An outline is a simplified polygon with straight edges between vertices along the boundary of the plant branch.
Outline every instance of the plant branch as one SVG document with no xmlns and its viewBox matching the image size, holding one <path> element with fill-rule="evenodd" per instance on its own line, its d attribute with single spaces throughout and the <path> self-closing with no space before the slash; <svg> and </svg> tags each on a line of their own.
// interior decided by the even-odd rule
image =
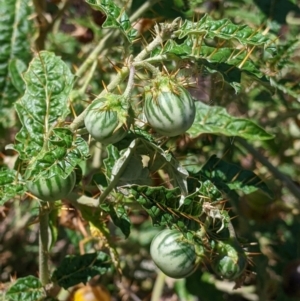
<svg viewBox="0 0 300 301">
<path fill-rule="evenodd" d="M 48 249 L 49 235 L 48 231 L 49 219 L 49 209 L 44 203 L 40 206 L 39 211 L 40 209 L 39 218 L 40 225 L 39 238 L 39 277 L 42 284 L 44 286 L 48 284 L 50 279 L 49 273 L 48 258 Z"/>
<path fill-rule="evenodd" d="M 88 85 L 92 79 L 97 66 L 97 61 L 95 61 L 92 65 L 92 66 L 82 86 L 79 90 L 79 94 L 84 94 L 86 90 Z"/>
<path fill-rule="evenodd" d="M 157 34 L 153 41 L 148 45 L 137 55 L 133 61 L 132 65 L 143 60 L 149 53 L 160 45 L 171 36 L 173 31 L 177 28 L 178 23 L 178 19 L 175 19 L 172 23 L 168 24 L 163 24 L 161 31 L 158 25 L 154 26 Z M 114 90 L 121 82 L 125 80 L 129 73 L 129 66 L 124 66 L 116 75 L 112 80 L 108 86 L 96 97 L 99 98 L 105 94 Z M 69 127 L 72 132 L 76 131 L 83 123 L 87 108 L 82 112 L 82 113 L 73 120 Z M 100 44 L 104 43 L 109 38 L 104 38 Z M 78 76 L 82 74 L 79 70 L 76 74 Z M 91 64 L 86 59 L 85 64 Z M 97 55 L 96 55 L 95 60 Z"/>
<path fill-rule="evenodd" d="M 86 71 L 95 60 L 97 60 L 98 55 L 102 52 L 103 56 L 108 51 L 109 47 L 106 47 L 110 44 L 111 40 L 118 36 L 118 32 L 115 30 L 109 30 L 98 45 L 97 45 L 77 71 L 76 75 L 79 79 Z M 149 10 L 155 3 L 159 2 L 159 0 L 151 0 L 146 2 L 129 18 L 130 22 L 133 22 L 143 15 L 145 11 Z M 105 53 L 103 50 L 106 49 Z"/>
<path fill-rule="evenodd" d="M 126 89 L 123 94 L 124 98 L 125 98 L 127 103 L 130 98 L 134 84 L 134 81 L 135 69 L 133 65 L 131 65 L 129 71 L 129 77 Z"/>
<path fill-rule="evenodd" d="M 281 172 L 266 158 L 259 152 L 243 139 L 241 138 L 236 138 L 235 141 L 248 151 L 248 152 L 252 154 L 254 158 L 269 169 L 273 176 L 283 182 L 285 185 L 298 201 L 300 202 L 300 189 L 294 184 L 292 180 Z"/>
</svg>

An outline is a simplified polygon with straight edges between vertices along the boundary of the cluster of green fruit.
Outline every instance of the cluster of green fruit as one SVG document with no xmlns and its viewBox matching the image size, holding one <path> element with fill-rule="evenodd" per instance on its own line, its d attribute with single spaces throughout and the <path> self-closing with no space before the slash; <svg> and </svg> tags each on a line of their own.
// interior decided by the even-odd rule
<svg viewBox="0 0 300 301">
<path fill-rule="evenodd" d="M 226 240 L 210 241 L 211 246 L 206 253 L 204 246 L 198 244 L 196 241 L 190 240 L 184 237 L 183 233 L 176 229 L 165 229 L 157 234 L 153 239 L 151 244 L 150 251 L 153 260 L 160 270 L 168 276 L 174 278 L 185 278 L 193 273 L 201 263 L 209 262 L 212 269 L 215 274 L 222 278 L 230 280 L 238 278 L 245 272 L 247 265 L 247 256 L 244 250 L 235 239 L 231 238 Z"/>
<path fill-rule="evenodd" d="M 214 272 L 223 278 L 230 279 L 236 279 L 244 273 L 247 265 L 247 256 L 237 241 L 230 239 L 226 241 L 212 241 L 208 253 L 203 247 L 193 241 L 188 241 L 179 230 L 167 229 L 157 234 L 151 245 L 151 256 L 158 267 L 167 275 L 174 278 L 186 277 L 195 271 L 201 262 L 208 259 Z M 187 131 L 194 122 L 195 114 L 195 107 L 194 100 L 186 89 L 171 77 L 164 75 L 158 75 L 151 83 L 150 87 L 145 87 L 143 111 L 149 125 L 158 133 L 164 136 L 171 137 L 179 135 Z M 95 140 L 105 145 L 116 143 L 125 137 L 133 122 L 134 116 L 128 97 L 107 93 L 106 95 L 92 102 L 87 108 L 84 121 L 86 129 Z M 69 176 L 64 179 L 55 176 L 49 179 L 41 178 L 34 182 L 28 182 L 28 189 L 35 196 L 45 201 L 55 201 L 68 195 L 74 187 L 76 178 L 74 170 Z"/>
<path fill-rule="evenodd" d="M 179 135 L 185 132 L 193 123 L 195 116 L 195 106 L 194 101 L 188 91 L 169 76 L 159 75 L 151 83 L 150 87 L 145 88 L 143 109 L 149 125 L 160 134 L 170 137 Z M 121 95 L 108 93 L 104 96 L 95 100 L 88 106 L 84 120 L 85 126 L 91 137 L 105 145 L 116 143 L 125 137 L 133 122 L 134 118 L 130 103 L 130 99 Z M 68 195 L 73 189 L 75 185 L 75 174 L 73 171 L 69 176 L 64 179 L 58 176 L 54 176 L 50 178 L 46 179 L 42 177 L 33 182 L 28 182 L 27 186 L 29 191 L 38 198 L 47 201 L 53 201 L 58 200 Z"/>
</svg>

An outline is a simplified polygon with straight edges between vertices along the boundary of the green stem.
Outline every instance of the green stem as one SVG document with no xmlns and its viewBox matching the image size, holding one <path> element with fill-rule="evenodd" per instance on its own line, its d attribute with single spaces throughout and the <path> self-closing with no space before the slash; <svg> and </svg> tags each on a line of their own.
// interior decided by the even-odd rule
<svg viewBox="0 0 300 301">
<path fill-rule="evenodd" d="M 231 222 L 232 221 L 229 221 L 228 226 L 229 236 L 233 241 L 237 241 L 236 234 L 233 226 Z"/>
<path fill-rule="evenodd" d="M 40 222 L 39 241 L 39 277 L 42 284 L 44 286 L 48 284 L 50 280 L 49 272 L 48 259 L 48 246 L 49 238 L 48 234 L 49 214 L 49 208 L 44 204 L 42 204 L 39 209 L 40 210 L 39 217 Z"/>
<path fill-rule="evenodd" d="M 158 25 L 155 27 L 157 35 L 153 41 L 148 45 L 134 58 L 133 66 L 138 62 L 142 61 L 151 51 L 162 44 L 162 42 L 170 37 L 174 29 L 176 28 L 178 20 L 175 19 L 172 24 L 166 24 L 160 33 Z M 96 97 L 98 98 L 109 92 L 113 91 L 121 82 L 125 80 L 129 73 L 129 67 L 124 66 L 119 73 L 117 73 L 110 83 L 106 88 L 106 90 L 104 90 Z M 80 115 L 75 118 L 69 127 L 71 131 L 76 131 L 83 123 L 84 119 L 87 109 L 85 109 Z M 83 73 L 78 69 L 76 75 L 79 76 Z M 105 44 L 108 38 L 105 38 L 100 42 Z M 96 57 L 90 56 L 92 62 L 88 63 L 90 64 L 93 62 L 92 57 L 94 60 L 97 56 Z M 93 52 L 97 53 L 96 52 L 97 46 Z M 87 65 L 87 59 L 85 63 Z"/>
<path fill-rule="evenodd" d="M 141 61 L 143 62 L 138 62 L 134 64 L 134 66 L 141 67 L 142 67 L 148 70 L 152 73 L 153 77 L 157 77 L 160 73 L 160 71 L 155 67 L 149 63 L 145 61 Z"/>
<path fill-rule="evenodd" d="M 155 283 L 153 289 L 151 299 L 151 301 L 156 301 L 161 299 L 162 294 L 165 282 L 166 276 L 163 272 L 159 270 Z"/>
<path fill-rule="evenodd" d="M 82 86 L 79 90 L 79 94 L 84 94 L 86 90 L 88 85 L 92 79 L 97 66 L 97 61 L 95 61 L 92 66 Z"/>
<path fill-rule="evenodd" d="M 76 75 L 79 79 L 86 71 L 90 66 L 97 58 L 99 54 L 100 53 L 105 54 L 109 48 L 108 46 L 113 39 L 118 36 L 118 32 L 114 30 L 109 30 L 98 45 L 97 45 L 77 71 Z M 159 0 L 151 0 L 146 2 L 129 18 L 130 22 L 134 22 L 136 20 L 141 16 L 154 5 L 154 4 L 159 2 Z M 102 51 L 106 49 L 105 53 Z"/>
<path fill-rule="evenodd" d="M 77 71 L 75 75 L 79 80 L 81 77 L 92 64 L 97 60 L 99 53 L 103 51 L 103 49 L 107 47 L 108 44 L 109 46 L 109 41 L 113 39 L 113 38 L 117 36 L 117 32 L 115 31 L 109 31 L 101 40 L 99 44 L 97 45 L 84 62 Z"/>
<path fill-rule="evenodd" d="M 133 65 L 131 65 L 129 71 L 129 77 L 126 89 L 123 94 L 123 95 L 127 102 L 130 98 L 132 90 L 134 86 L 134 81 L 135 69 Z"/>
</svg>

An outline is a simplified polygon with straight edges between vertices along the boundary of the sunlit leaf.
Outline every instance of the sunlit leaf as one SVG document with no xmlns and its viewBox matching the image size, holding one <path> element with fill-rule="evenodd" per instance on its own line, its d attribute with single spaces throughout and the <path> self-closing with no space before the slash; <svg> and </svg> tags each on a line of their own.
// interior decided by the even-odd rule
<svg viewBox="0 0 300 301">
<path fill-rule="evenodd" d="M 237 25 L 233 23 L 228 19 L 213 20 L 210 16 L 206 14 L 199 21 L 195 22 L 186 20 L 175 33 L 176 36 L 181 39 L 187 36 L 195 35 L 202 36 L 208 38 L 218 38 L 226 40 L 236 40 L 243 45 L 247 45 L 264 46 L 264 48 L 269 48 L 274 49 L 274 42 L 267 36 L 262 34 L 260 31 L 253 29 L 247 25 Z"/>
<path fill-rule="evenodd" d="M 208 133 L 212 134 L 229 136 L 233 137 L 238 136 L 252 141 L 273 139 L 275 137 L 268 133 L 262 128 L 249 119 L 235 117 L 228 114 L 225 108 L 216 106 L 209 106 L 199 101 L 195 103 L 197 109 L 196 114 L 195 120 L 192 126 L 188 131 L 188 132 L 193 139 L 204 133 Z"/>
<path fill-rule="evenodd" d="M 49 52 L 41 51 L 33 60 L 23 77 L 26 84 L 25 94 L 15 105 L 22 127 L 15 137 L 18 142 L 14 148 L 19 152 L 20 159 L 28 166 L 26 171 L 25 178 L 38 178 L 42 172 L 44 177 L 51 177 L 55 175 L 59 175 L 66 178 L 80 161 L 86 159 L 89 153 L 88 145 L 81 137 L 77 137 L 71 131 L 64 127 L 64 121 L 69 112 L 69 94 L 72 89 L 74 77 L 66 64 L 60 58 Z"/>
<path fill-rule="evenodd" d="M 94 8 L 94 9 L 102 11 L 106 15 L 106 19 L 103 25 L 103 28 L 119 28 L 128 40 L 130 42 L 131 42 L 135 39 L 137 32 L 136 30 L 132 28 L 130 21 L 125 11 L 125 8 L 120 8 L 111 0 L 84 0 L 90 5 Z"/>
</svg>

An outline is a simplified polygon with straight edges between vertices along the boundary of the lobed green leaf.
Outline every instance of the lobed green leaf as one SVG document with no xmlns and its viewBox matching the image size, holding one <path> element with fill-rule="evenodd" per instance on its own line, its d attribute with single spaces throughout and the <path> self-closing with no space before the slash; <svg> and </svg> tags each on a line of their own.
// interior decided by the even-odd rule
<svg viewBox="0 0 300 301">
<path fill-rule="evenodd" d="M 45 292 L 43 287 L 39 279 L 33 276 L 28 276 L 26 277 L 17 279 L 10 287 L 6 293 L 5 297 L 7 301 L 28 301 L 37 300 L 35 301 L 41 300 L 44 296 L 45 298 Z"/>
<path fill-rule="evenodd" d="M 245 72 L 256 79 L 267 81 L 267 80 L 259 68 L 252 59 L 248 56 L 248 52 L 246 47 L 243 49 L 238 49 L 231 47 L 217 47 L 207 46 L 199 40 L 192 37 L 188 37 L 180 44 L 179 44 L 172 40 L 168 41 L 161 51 L 161 54 L 167 54 L 172 58 L 173 55 L 185 60 L 188 59 L 191 63 L 195 71 L 193 72 L 203 72 L 203 69 L 210 73 L 219 73 L 226 82 L 227 82 L 238 92 L 240 91 L 241 81 L 241 76 L 242 72 Z"/>
<path fill-rule="evenodd" d="M 23 144 L 20 153 L 22 159 L 29 157 L 33 157 L 37 155 L 45 145 L 53 130 L 57 126 L 59 122 L 64 120 L 69 113 L 68 97 L 72 88 L 74 77 L 67 66 L 60 58 L 56 57 L 53 53 L 42 51 L 31 62 L 28 69 L 24 74 L 24 80 L 26 84 L 26 88 L 25 93 L 21 99 L 17 101 L 15 107 L 22 125 L 20 132 L 16 135 L 16 139 Z"/>
<path fill-rule="evenodd" d="M 115 5 L 114 1 L 110 0 L 84 0 L 91 6 L 95 9 L 101 11 L 106 14 L 106 19 L 103 25 L 103 28 L 116 28 L 120 29 L 129 42 L 132 42 L 135 38 L 137 34 L 137 32 L 132 26 L 128 17 L 123 8 L 122 9 Z"/>
<path fill-rule="evenodd" d="M 198 39 L 187 37 L 182 44 L 177 44 L 174 40 L 169 40 L 166 44 L 163 50 L 164 53 L 169 53 L 174 54 L 178 56 L 183 59 L 191 59 L 199 64 L 198 65 L 202 64 L 206 65 L 206 61 L 211 64 L 207 64 L 208 67 L 214 64 L 226 64 L 228 67 L 227 72 L 234 66 L 242 71 L 246 71 L 258 77 L 262 77 L 262 73 L 250 58 L 247 57 L 248 55 L 246 48 L 244 50 L 228 47 L 215 47 L 203 45 Z"/>
<path fill-rule="evenodd" d="M 146 186 L 132 185 L 121 187 L 129 189 L 131 197 L 141 205 L 147 212 L 150 215 L 155 226 L 165 226 L 172 227 L 173 224 L 180 228 L 184 229 L 190 221 L 200 222 L 199 218 L 204 214 L 203 207 L 204 202 L 213 203 L 221 199 L 221 193 L 209 180 L 199 184 L 200 187 L 194 192 L 186 196 L 183 196 L 179 188 L 168 189 L 162 186 L 154 187 Z"/>
<path fill-rule="evenodd" d="M 247 45 L 264 46 L 264 48 L 268 48 L 273 51 L 275 48 L 274 42 L 267 36 L 258 31 L 251 28 L 247 25 L 237 25 L 233 23 L 229 19 L 213 20 L 210 16 L 206 14 L 197 22 L 185 20 L 178 30 L 174 32 L 175 36 L 181 39 L 187 36 L 195 36 L 209 38 L 217 38 L 225 40 L 236 40 L 243 45 Z"/>
<path fill-rule="evenodd" d="M 41 151 L 39 155 L 32 161 L 25 174 L 26 179 L 30 179 L 35 180 L 42 176 L 48 178 L 55 176 L 59 176 L 65 179 L 75 168 L 83 160 L 89 156 L 89 149 L 86 142 L 83 138 L 75 136 L 68 128 L 54 128 L 53 133 L 49 139 L 48 144 L 47 151 Z"/>
<path fill-rule="evenodd" d="M 193 139 L 204 133 L 217 134 L 215 135 L 236 136 L 241 137 L 252 141 L 273 139 L 275 137 L 268 133 L 262 128 L 249 119 L 239 118 L 229 115 L 223 107 L 214 106 L 210 106 L 203 103 L 199 101 L 195 103 L 196 107 L 196 115 L 194 123 L 188 132 Z"/>
<path fill-rule="evenodd" d="M 89 154 L 88 144 L 81 137 L 77 137 L 68 129 L 63 127 L 66 117 L 69 113 L 69 102 L 68 98 L 72 89 L 74 77 L 65 63 L 58 57 L 54 54 L 46 51 L 42 51 L 33 59 L 23 77 L 26 85 L 25 93 L 21 99 L 16 102 L 15 107 L 22 125 L 21 129 L 16 136 L 17 143 L 15 148 L 19 153 L 19 157 L 26 166 L 25 178 L 34 180 L 40 177 L 42 173 L 44 177 L 60 176 L 66 178 L 82 160 L 86 159 Z"/>
<path fill-rule="evenodd" d="M 110 272 L 112 264 L 109 257 L 106 253 L 102 252 L 96 252 L 98 253 L 93 253 L 81 255 L 74 255 L 65 257 L 58 268 L 54 271 L 52 277 L 52 281 L 56 283 L 60 286 L 66 289 L 75 285 L 82 283 L 86 284 L 92 277 L 106 274 L 106 273 Z"/>
</svg>

